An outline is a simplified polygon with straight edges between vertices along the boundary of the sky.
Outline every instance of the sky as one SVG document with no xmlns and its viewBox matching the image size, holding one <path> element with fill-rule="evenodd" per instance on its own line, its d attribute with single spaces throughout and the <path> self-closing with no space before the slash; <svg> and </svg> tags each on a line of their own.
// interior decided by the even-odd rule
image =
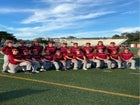
<svg viewBox="0 0 140 105">
<path fill-rule="evenodd" d="M 111 37 L 115 34 L 120 34 L 126 32 L 131 32 L 140 31 L 140 1 L 138 0 L 0 0 L 0 31 L 6 31 L 9 33 L 11 33 L 19 39 L 34 39 L 39 37 L 50 38 L 58 38 L 63 37 L 74 36 L 78 38 L 105 37 Z"/>
</svg>

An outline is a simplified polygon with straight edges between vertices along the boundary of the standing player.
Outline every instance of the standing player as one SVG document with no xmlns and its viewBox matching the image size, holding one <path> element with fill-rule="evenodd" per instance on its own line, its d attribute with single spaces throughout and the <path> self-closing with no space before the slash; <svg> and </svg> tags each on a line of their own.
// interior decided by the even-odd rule
<svg viewBox="0 0 140 105">
<path fill-rule="evenodd" d="M 91 47 L 91 43 L 87 42 L 86 44 L 82 49 L 82 50 L 85 54 L 87 49 L 90 53 L 93 53 L 93 49 L 94 50 L 92 46 Z"/>
<path fill-rule="evenodd" d="M 70 49 L 72 49 L 72 53 L 75 54 L 76 54 L 77 49 L 78 50 L 82 50 L 81 49 L 78 45 L 78 43 L 73 43 L 73 47 Z"/>
<path fill-rule="evenodd" d="M 83 65 L 83 68 L 82 66 L 83 70 L 87 70 L 87 61 L 85 55 L 80 51 L 82 50 L 77 50 L 75 55 L 74 56 L 75 58 L 78 62 L 78 68 L 81 68 L 81 65 Z"/>
<path fill-rule="evenodd" d="M 54 55 L 57 49 L 58 48 L 54 46 L 53 43 L 54 42 L 48 42 L 48 46 L 45 47 L 44 51 L 48 50 L 52 56 L 53 55 Z"/>
<path fill-rule="evenodd" d="M 103 64 L 106 63 L 108 68 L 111 69 L 111 61 L 109 59 L 108 53 L 107 55 L 105 52 L 104 53 L 102 48 L 99 48 L 97 53 L 95 55 L 97 60 L 100 60 L 101 64 L 100 66 L 102 69 L 105 65 Z"/>
<path fill-rule="evenodd" d="M 33 44 L 30 48 L 32 54 L 35 48 L 36 49 L 37 49 L 39 54 L 42 54 L 43 49 L 43 45 L 42 47 L 36 39 L 35 41 L 34 39 Z"/>
<path fill-rule="evenodd" d="M 20 41 L 19 44 L 20 44 L 17 48 L 20 54 L 23 54 L 24 49 L 25 50 L 29 50 L 29 47 L 25 45 L 25 42 L 24 41 Z"/>
<path fill-rule="evenodd" d="M 106 49 L 106 45 L 105 47 L 102 41 L 98 41 L 98 43 L 95 47 L 94 45 L 94 51 L 95 49 L 97 53 L 99 49 L 102 49 L 104 53 Z"/>
<path fill-rule="evenodd" d="M 6 72 L 7 70 L 7 69 L 9 62 L 9 57 L 8 57 L 11 53 L 12 55 L 12 49 L 16 48 L 14 46 L 13 48 L 13 43 L 10 39 L 8 42 L 7 40 L 7 45 L 3 47 L 2 48 L 2 52 L 4 55 L 4 61 L 3 68 L 2 72 Z"/>
<path fill-rule="evenodd" d="M 110 42 L 110 44 L 107 48 L 108 53 L 111 54 L 114 50 L 117 51 L 118 54 L 120 50 L 120 47 L 115 45 L 115 42 Z"/>
<path fill-rule="evenodd" d="M 74 55 L 71 51 L 71 49 L 67 49 L 67 53 L 65 54 L 64 55 L 66 62 L 66 68 L 69 69 L 73 68 L 75 70 L 77 70 L 77 66 L 78 66 L 76 59 L 74 59 Z M 74 65 L 74 68 L 73 67 Z"/>
<path fill-rule="evenodd" d="M 31 69 L 31 63 L 28 61 L 24 60 L 20 54 L 18 54 L 18 51 L 15 47 L 13 50 L 12 48 L 12 54 L 9 55 L 9 64 L 8 65 L 10 70 L 7 71 L 10 73 L 16 73 L 19 69 L 19 67 L 26 66 L 26 71 L 28 71 L 28 73 Z"/>
<path fill-rule="evenodd" d="M 57 50 L 55 55 L 53 57 L 53 63 L 55 67 L 56 71 L 59 71 L 60 69 L 67 70 L 66 67 L 66 63 L 64 57 L 60 51 L 58 50 Z"/>
<path fill-rule="evenodd" d="M 134 55 L 131 51 L 130 53 L 130 49 L 128 48 L 124 48 L 124 51 L 119 54 L 120 57 L 122 61 L 123 62 L 127 65 L 124 66 L 129 67 L 129 63 L 131 65 L 130 68 L 131 69 L 136 69 L 135 64 Z"/>
<path fill-rule="evenodd" d="M 69 49 L 69 47 L 67 47 L 67 43 L 63 43 L 61 47 L 60 46 L 60 50 L 62 54 L 66 54 L 67 53 L 67 49 Z"/>
<path fill-rule="evenodd" d="M 111 64 L 111 68 L 117 68 L 115 67 L 121 68 L 121 60 L 118 53 L 117 54 L 118 51 L 114 49 L 111 53 L 110 56 Z"/>
</svg>

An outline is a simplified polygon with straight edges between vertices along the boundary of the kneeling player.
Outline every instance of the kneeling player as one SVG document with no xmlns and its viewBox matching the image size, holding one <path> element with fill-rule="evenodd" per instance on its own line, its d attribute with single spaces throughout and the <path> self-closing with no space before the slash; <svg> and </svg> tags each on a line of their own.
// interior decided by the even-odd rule
<svg viewBox="0 0 140 105">
<path fill-rule="evenodd" d="M 77 62 L 77 61 L 78 60 L 74 59 L 74 55 L 71 50 L 72 49 L 67 49 L 67 53 L 65 54 L 64 55 L 66 62 L 66 67 L 67 69 L 71 69 L 74 68 L 72 69 L 77 70 L 77 65 L 78 67 Z M 73 66 L 74 66 L 74 67 L 73 68 Z"/>
<path fill-rule="evenodd" d="M 109 59 L 108 53 L 107 55 L 104 51 L 103 53 L 103 49 L 99 49 L 97 53 L 95 55 L 97 60 L 100 60 L 101 64 L 100 66 L 101 68 L 105 67 L 104 63 L 106 63 L 108 68 L 110 69 L 111 67 L 111 61 Z"/>
<path fill-rule="evenodd" d="M 41 69 L 48 70 L 52 69 L 53 65 L 52 61 L 53 59 L 53 57 L 47 49 L 45 52 L 46 53 L 43 57 L 43 60 L 41 61 L 43 61 Z"/>
<path fill-rule="evenodd" d="M 60 51 L 58 50 L 57 50 L 55 55 L 53 57 L 53 63 L 55 67 L 56 71 L 58 71 L 62 69 L 63 70 L 67 70 L 66 67 L 66 63 L 64 57 Z"/>
<path fill-rule="evenodd" d="M 87 63 L 85 55 L 79 50 L 77 50 L 75 56 L 75 58 L 78 62 L 78 68 L 81 68 L 81 64 L 83 66 L 83 70 L 87 70 Z"/>
<path fill-rule="evenodd" d="M 122 60 L 122 61 L 125 65 L 123 66 L 129 67 L 129 63 L 131 65 L 130 68 L 131 69 L 136 69 L 135 64 L 134 55 L 132 52 L 131 53 L 129 48 L 124 48 L 124 51 L 121 53 L 119 55 Z"/>
<path fill-rule="evenodd" d="M 121 60 L 118 53 L 117 54 L 117 50 L 113 50 L 111 54 L 110 55 L 111 64 L 111 68 L 118 68 L 116 67 L 121 68 Z"/>
<path fill-rule="evenodd" d="M 96 66 L 94 61 L 95 59 L 95 57 L 93 53 L 89 53 L 91 52 L 88 50 L 86 50 L 85 55 L 87 59 L 87 68 L 91 68 Z"/>
<path fill-rule="evenodd" d="M 10 70 L 7 71 L 10 73 L 16 73 L 19 69 L 20 67 L 25 66 L 26 66 L 26 70 L 24 71 L 28 71 L 27 72 L 31 70 L 31 63 L 29 61 L 23 60 L 22 56 L 19 54 L 18 55 L 18 50 L 17 49 L 13 49 L 12 52 L 11 56 L 10 54 L 9 57 L 9 65 L 8 65 Z"/>
</svg>

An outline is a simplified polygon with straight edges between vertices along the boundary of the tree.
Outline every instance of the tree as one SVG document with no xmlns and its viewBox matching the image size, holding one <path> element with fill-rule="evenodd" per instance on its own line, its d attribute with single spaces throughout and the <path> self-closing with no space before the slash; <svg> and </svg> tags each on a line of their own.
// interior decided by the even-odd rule
<svg viewBox="0 0 140 105">
<path fill-rule="evenodd" d="M 72 36 L 68 36 L 67 39 L 75 39 L 77 37 Z"/>
<path fill-rule="evenodd" d="M 13 34 L 5 32 L 6 31 L 0 31 L 0 40 L 12 40 L 16 42 L 17 40 Z"/>
<path fill-rule="evenodd" d="M 119 35 L 115 34 L 115 36 L 114 34 L 112 38 L 115 39 L 119 39 L 121 37 Z"/>
</svg>

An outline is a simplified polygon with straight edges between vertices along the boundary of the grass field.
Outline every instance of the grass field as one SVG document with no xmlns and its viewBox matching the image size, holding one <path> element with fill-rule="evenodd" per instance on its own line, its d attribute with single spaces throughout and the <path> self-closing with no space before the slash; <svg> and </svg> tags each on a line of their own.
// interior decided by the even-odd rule
<svg viewBox="0 0 140 105">
<path fill-rule="evenodd" d="M 4 74 L 0 73 L 0 105 L 138 105 L 140 100 L 139 93 L 139 80 L 140 72 L 137 68 L 137 70 L 122 69 L 110 70 L 105 69 L 101 70 L 95 69 L 90 69 L 92 70 L 85 71 L 81 70 L 75 71 L 70 70 L 65 72 L 66 71 L 59 72 L 53 71 L 55 70 L 40 73 L 38 74 L 27 74 L 23 73 L 11 74 Z M 137 50 L 138 49 L 133 49 L 132 51 L 136 54 Z M 140 58 L 136 58 L 137 62 L 137 66 L 139 65 L 138 63 L 139 59 Z M 0 64 L 1 66 L 3 62 L 1 59 Z M 1 58 L 3 56 L 1 55 L 0 55 Z"/>
</svg>

